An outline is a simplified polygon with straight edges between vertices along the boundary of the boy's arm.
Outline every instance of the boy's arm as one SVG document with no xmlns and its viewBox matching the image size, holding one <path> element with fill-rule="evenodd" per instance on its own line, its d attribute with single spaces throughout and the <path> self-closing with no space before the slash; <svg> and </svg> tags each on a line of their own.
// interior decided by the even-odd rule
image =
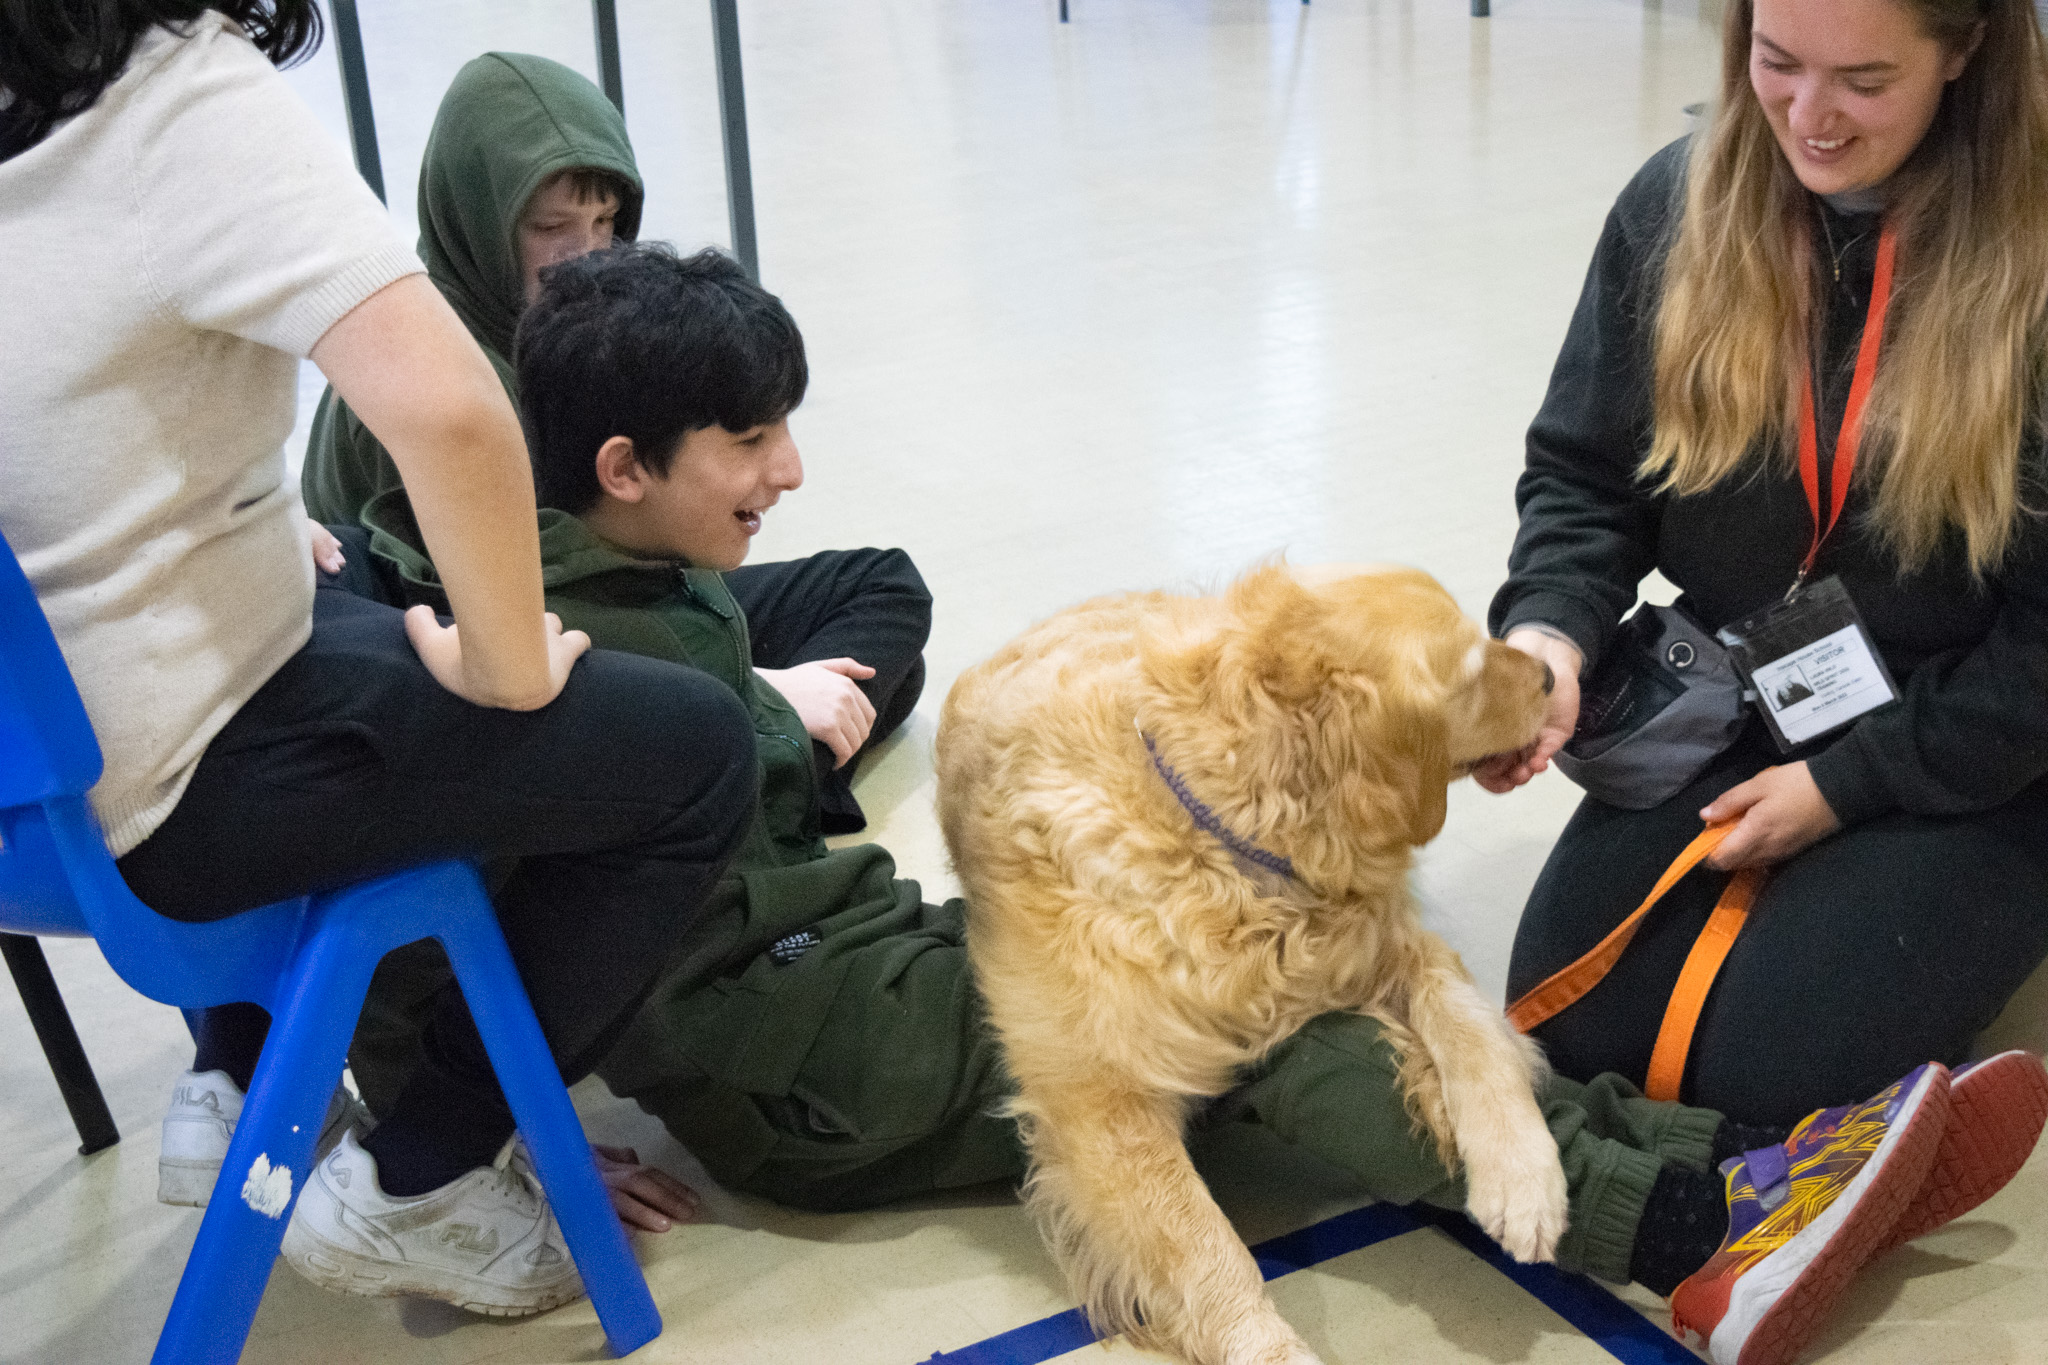
<svg viewBox="0 0 2048 1365">
<path fill-rule="evenodd" d="M 811 738 L 825 744 L 834 756 L 834 768 L 845 765 L 867 740 L 876 719 L 875 707 L 853 681 L 874 677 L 875 669 L 849 657 L 798 664 L 784 670 L 754 669 L 758 677 L 780 694 L 798 715 Z"/>
</svg>

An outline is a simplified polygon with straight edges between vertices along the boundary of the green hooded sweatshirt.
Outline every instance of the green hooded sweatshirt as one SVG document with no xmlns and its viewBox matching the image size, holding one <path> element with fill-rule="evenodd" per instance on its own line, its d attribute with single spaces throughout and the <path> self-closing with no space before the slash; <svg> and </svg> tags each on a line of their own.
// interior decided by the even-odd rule
<svg viewBox="0 0 2048 1365">
<path fill-rule="evenodd" d="M 481 346 L 517 406 L 516 382 L 510 359 L 524 296 L 516 243 L 517 220 L 537 188 L 550 176 L 570 168 L 595 168 L 621 175 L 634 189 L 617 213 L 614 232 L 621 242 L 636 239 L 643 206 L 642 185 L 621 114 L 590 81 L 557 62 L 524 54 L 488 53 L 463 66 L 440 104 L 426 149 L 418 188 L 419 252 L 431 278 Z M 372 500 L 402 484 L 386 449 L 329 387 L 318 403 L 302 475 L 302 493 L 309 515 L 325 523 L 356 524 Z"/>
<path fill-rule="evenodd" d="M 714 676 L 742 699 L 755 725 L 761 782 L 759 819 L 731 865 L 734 874 L 791 866 L 827 856 L 820 834 L 817 783 L 809 737 L 794 707 L 754 671 L 747 622 L 719 572 L 672 561 L 635 558 L 604 541 L 574 516 L 547 508 L 538 514 L 546 607 L 560 617 L 565 628 L 586 630 L 596 646 L 692 666 Z M 446 597 L 401 487 L 383 493 L 363 509 L 362 524 L 372 532 L 372 553 L 402 581 L 405 601 L 447 611 Z"/>
</svg>

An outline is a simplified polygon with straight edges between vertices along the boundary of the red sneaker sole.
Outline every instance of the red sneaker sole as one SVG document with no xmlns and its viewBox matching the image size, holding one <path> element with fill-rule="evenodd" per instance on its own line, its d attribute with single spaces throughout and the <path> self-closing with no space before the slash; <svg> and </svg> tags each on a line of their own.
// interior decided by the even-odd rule
<svg viewBox="0 0 2048 1365">
<path fill-rule="evenodd" d="M 1737 1365 L 1789 1365 L 1820 1327 L 1857 1271 L 1886 1243 L 1890 1233 L 1923 1186 L 1934 1163 L 1949 1116 L 1949 1100 L 1945 1084 L 1928 1095 L 1911 1118 L 1876 1179 L 1832 1239 L 1751 1332 L 1738 1357 Z"/>
<path fill-rule="evenodd" d="M 1951 1086 L 1951 1116 L 1929 1176 L 1883 1249 L 1887 1251 L 1921 1236 L 1974 1209 L 1998 1192 L 2024 1166 L 2048 1121 L 2048 1070 L 2032 1053 L 2009 1052 L 1976 1065 Z"/>
</svg>

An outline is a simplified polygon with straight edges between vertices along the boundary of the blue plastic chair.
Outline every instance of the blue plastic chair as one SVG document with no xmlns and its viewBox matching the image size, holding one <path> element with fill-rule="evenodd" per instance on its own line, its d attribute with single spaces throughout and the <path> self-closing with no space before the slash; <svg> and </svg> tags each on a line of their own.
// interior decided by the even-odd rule
<svg viewBox="0 0 2048 1365">
<path fill-rule="evenodd" d="M 267 1007 L 274 1020 L 219 1179 L 153 1357 L 155 1362 L 233 1362 L 239 1358 L 313 1154 L 313 1146 L 375 967 L 386 951 L 423 938 L 438 938 L 446 952 L 613 1352 L 622 1356 L 660 1335 L 661 1319 L 626 1240 L 476 872 L 465 863 L 441 863 L 199 924 L 175 922 L 141 904 L 122 881 L 84 797 L 101 772 L 101 754 L 72 680 L 29 584 L 4 539 L 0 539 L 0 930 L 35 935 L 91 936 L 120 977 L 150 998 L 187 1009 L 249 1000 Z M 278 1171 L 288 1172 L 289 1198 L 277 1208 Z"/>
</svg>

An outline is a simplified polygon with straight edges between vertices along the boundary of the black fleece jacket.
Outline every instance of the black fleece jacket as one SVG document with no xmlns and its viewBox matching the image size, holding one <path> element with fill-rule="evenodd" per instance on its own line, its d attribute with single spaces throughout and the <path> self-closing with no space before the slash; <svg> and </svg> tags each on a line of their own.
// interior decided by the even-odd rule
<svg viewBox="0 0 2048 1365">
<path fill-rule="evenodd" d="M 1622 193 L 1607 220 L 1544 402 L 1527 436 L 1527 466 L 1516 487 L 1520 523 L 1505 583 L 1493 600 L 1489 624 L 1497 636 L 1523 623 L 1546 622 L 1570 635 L 1593 667 L 1648 571 L 1655 567 L 1684 591 L 1683 603 L 1711 629 L 1742 618 L 1785 594 L 1810 544 L 1813 523 L 1793 458 L 1771 457 L 1699 497 L 1651 494 L 1634 476 L 1651 436 L 1652 329 L 1662 262 L 1683 193 L 1687 148 L 1683 140 L 1653 155 Z M 1901 690 L 1900 702 L 1863 717 L 1841 736 L 1798 751 L 1837 817 L 1848 825 L 1894 809 L 1928 815 L 1965 813 L 1998 807 L 2048 775 L 2048 517 L 2028 513 L 2009 559 L 1982 581 L 1972 580 L 1958 532 L 1923 570 L 1904 576 L 1868 524 L 1872 488 L 1860 466 L 1840 522 L 1821 549 L 1814 576 L 1840 576 Z M 1815 198 L 1842 264 L 1823 330 L 1816 404 L 1823 494 L 1874 274 L 1877 218 L 1839 214 Z M 2042 488 L 2043 446 L 2037 433 L 2023 452 L 2025 506 L 2048 509 Z"/>
</svg>

